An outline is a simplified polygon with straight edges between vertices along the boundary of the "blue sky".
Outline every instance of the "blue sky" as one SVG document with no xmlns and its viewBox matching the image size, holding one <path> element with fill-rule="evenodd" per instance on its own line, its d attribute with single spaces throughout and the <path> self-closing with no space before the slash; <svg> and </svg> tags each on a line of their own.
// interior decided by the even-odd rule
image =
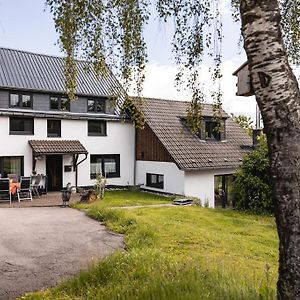
<svg viewBox="0 0 300 300">
<path fill-rule="evenodd" d="M 56 44 L 57 36 L 49 9 L 45 9 L 44 0 L 0 0 L 0 46 L 53 55 L 61 55 L 60 49 Z M 146 79 L 144 92 L 145 96 L 173 99 L 189 99 L 189 94 L 185 91 L 177 91 L 174 86 L 173 81 L 176 71 L 170 50 L 170 38 L 168 34 L 172 25 L 166 24 L 162 24 L 157 20 L 152 22 L 146 30 L 145 35 L 148 45 L 149 63 L 147 67 Z M 245 57 L 242 50 L 237 47 L 237 43 L 239 38 L 239 25 L 232 22 L 228 2 L 228 0 L 223 0 L 224 20 L 224 29 L 223 58 L 224 62 L 223 67 L 223 74 L 224 106 L 227 111 L 238 114 L 242 113 L 253 117 L 255 113 L 255 104 L 253 98 L 243 98 L 235 96 L 236 89 L 235 84 L 236 80 L 231 74 L 239 65 L 245 61 Z M 203 78 L 204 86 L 209 86 L 210 82 L 208 71 L 208 64 L 204 60 L 203 67 Z"/>
</svg>

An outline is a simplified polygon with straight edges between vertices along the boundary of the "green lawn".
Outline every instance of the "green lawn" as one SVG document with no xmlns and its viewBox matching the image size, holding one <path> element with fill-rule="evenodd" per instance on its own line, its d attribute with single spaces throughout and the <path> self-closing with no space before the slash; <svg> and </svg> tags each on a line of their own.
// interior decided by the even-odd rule
<svg viewBox="0 0 300 300">
<path fill-rule="evenodd" d="M 93 206 L 102 207 L 109 207 L 130 206 L 143 205 L 162 204 L 171 203 L 174 198 L 176 197 L 172 196 L 162 196 L 157 194 L 135 191 L 119 190 L 111 191 L 109 190 L 105 192 L 105 199 L 96 202 Z M 91 205 L 82 204 L 78 204 L 77 207 L 81 209 L 91 207 Z"/>
<path fill-rule="evenodd" d="M 110 229 L 122 233 L 126 233 L 126 250 L 118 252 L 100 262 L 88 271 L 81 274 L 77 277 L 57 287 L 44 292 L 29 294 L 23 299 L 156 299 L 252 299 L 275 299 L 275 287 L 277 272 L 277 251 L 278 243 L 276 229 L 273 218 L 262 216 L 257 216 L 225 210 L 214 210 L 195 206 L 187 207 L 140 208 L 128 210 L 108 207 L 123 204 L 122 199 L 126 198 L 126 205 L 146 204 L 147 198 L 151 203 L 167 201 L 164 198 L 143 193 L 118 191 L 106 193 L 106 199 L 101 202 L 88 206 L 88 215 L 106 224 Z"/>
</svg>

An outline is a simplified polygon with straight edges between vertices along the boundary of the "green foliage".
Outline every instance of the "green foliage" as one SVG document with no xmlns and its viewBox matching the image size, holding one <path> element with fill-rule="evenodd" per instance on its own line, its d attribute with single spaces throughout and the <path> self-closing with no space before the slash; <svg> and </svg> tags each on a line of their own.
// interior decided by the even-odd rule
<svg viewBox="0 0 300 300">
<path fill-rule="evenodd" d="M 120 251 L 97 263 L 87 271 L 55 288 L 25 296 L 24 299 L 65 299 L 107 299 L 132 300 L 157 299 L 161 300 L 228 299 L 249 299 L 266 300 L 275 299 L 275 285 L 277 270 L 277 252 L 278 242 L 274 221 L 271 217 L 252 215 L 231 211 L 205 209 L 198 206 L 186 207 L 146 208 L 124 210 L 106 207 L 93 204 L 88 206 L 89 215 L 107 225 L 110 229 L 120 233 L 125 233 L 126 251 Z M 132 204 L 144 201 L 145 193 L 133 193 L 121 191 L 113 191 L 108 196 L 119 202 L 118 195 L 122 198 L 131 198 Z"/>
<path fill-rule="evenodd" d="M 81 55 L 89 61 L 99 76 L 104 76 L 108 73 L 110 68 L 122 77 L 127 92 L 134 82 L 134 91 L 140 98 L 145 77 L 144 71 L 147 60 L 147 48 L 143 34 L 144 28 L 148 23 L 150 12 L 155 11 L 152 1 L 146 0 L 109 1 L 71 0 L 45 0 L 54 16 L 55 26 L 59 36 L 59 44 L 66 54 L 65 69 L 66 92 L 70 100 L 76 99 L 77 75 L 77 68 L 75 58 Z M 199 0 L 195 1 L 185 0 L 180 1 L 166 0 L 155 0 L 154 5 L 159 18 L 164 22 L 172 21 L 174 30 L 172 43 L 175 62 L 179 67 L 175 80 L 177 84 L 185 83 L 188 89 L 192 91 L 192 102 L 187 121 L 193 132 L 198 132 L 201 121 L 198 108 L 194 109 L 203 88 L 201 82 L 199 69 L 201 65 L 203 56 L 206 55 L 206 59 L 212 58 L 211 77 L 214 87 L 210 93 L 216 108 L 214 115 L 216 121 L 221 126 L 220 109 L 222 102 L 222 94 L 220 84 L 222 76 L 221 70 L 222 54 L 222 12 L 220 8 L 220 1 Z M 299 63 L 300 35 L 299 0 L 280 0 L 279 3 L 282 17 L 283 37 L 292 63 Z M 126 109 L 130 111 L 134 124 L 138 127 L 143 127 L 143 115 L 140 107 L 134 107 L 127 99 L 124 104 Z M 232 0 L 233 14 L 235 20 L 239 20 L 239 9 L 241 2 L 236 0 Z M 116 98 L 124 98 L 124 93 L 120 91 L 114 91 Z"/>
<path fill-rule="evenodd" d="M 134 127 L 136 128 L 143 129 L 145 124 L 145 121 L 144 114 L 141 108 L 142 104 L 142 99 L 140 98 L 136 99 L 136 101 L 135 101 L 130 97 L 126 96 L 125 101 L 124 100 L 122 108 L 124 112 L 130 116 L 133 122 Z"/>
<path fill-rule="evenodd" d="M 242 165 L 237 172 L 233 187 L 235 198 L 235 207 L 240 210 L 249 210 L 256 213 L 274 213 L 274 205 L 272 197 L 272 193 L 270 171 L 270 160 L 268 154 L 268 149 L 265 135 L 261 135 L 260 138 L 258 148 L 245 157 Z"/>
<path fill-rule="evenodd" d="M 237 123 L 238 123 L 240 127 L 244 129 L 247 134 L 252 137 L 253 127 L 253 122 L 250 117 L 248 117 L 244 115 L 239 115 L 237 116 L 233 114 L 231 114 L 232 119 Z"/>
<path fill-rule="evenodd" d="M 187 110 L 187 124 L 190 128 L 192 132 L 197 134 L 201 132 L 202 119 L 202 114 L 203 106 L 200 100 L 199 99 L 195 99 L 193 100 L 192 100 Z"/>
</svg>

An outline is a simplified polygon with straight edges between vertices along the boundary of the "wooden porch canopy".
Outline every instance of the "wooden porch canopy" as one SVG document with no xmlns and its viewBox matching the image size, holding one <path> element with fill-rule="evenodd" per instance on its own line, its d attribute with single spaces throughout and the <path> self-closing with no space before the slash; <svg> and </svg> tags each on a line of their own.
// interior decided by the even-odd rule
<svg viewBox="0 0 300 300">
<path fill-rule="evenodd" d="M 32 170 L 35 171 L 36 165 L 36 159 L 41 156 L 48 155 L 73 155 L 73 168 L 76 173 L 76 187 L 77 185 L 77 171 L 78 165 L 87 159 L 88 152 L 84 146 L 77 140 L 29 140 L 29 143 L 32 149 L 33 162 L 32 166 Z M 80 154 L 84 154 L 86 156 L 82 160 L 78 162 L 78 158 Z"/>
<path fill-rule="evenodd" d="M 32 149 L 35 156 L 49 155 L 78 154 L 88 154 L 88 152 L 84 146 L 77 140 L 29 140 L 29 143 Z"/>
</svg>

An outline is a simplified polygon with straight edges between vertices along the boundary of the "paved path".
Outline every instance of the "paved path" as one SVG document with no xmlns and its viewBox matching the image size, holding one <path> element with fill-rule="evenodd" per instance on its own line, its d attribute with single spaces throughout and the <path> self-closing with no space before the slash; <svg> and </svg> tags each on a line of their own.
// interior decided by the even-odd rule
<svg viewBox="0 0 300 300">
<path fill-rule="evenodd" d="M 86 217 L 83 212 L 69 208 L 55 208 L 22 208 L 4 209 L 0 208 L 0 299 L 12 299 L 29 291 L 33 291 L 43 289 L 55 285 L 65 279 L 77 273 L 99 259 L 111 253 L 115 250 L 123 247 L 123 236 L 109 232 L 101 225 L 96 221 Z"/>
<path fill-rule="evenodd" d="M 49 192 L 48 194 L 44 195 L 44 194 L 39 197 L 41 198 L 35 197 L 34 197 L 32 202 L 29 200 L 24 200 L 20 202 L 19 203 L 17 199 L 13 199 L 12 203 L 0 201 L 0 209 L 3 208 L 12 208 L 19 207 L 17 208 L 28 207 L 49 207 L 62 206 L 62 197 L 60 192 Z M 80 201 L 80 194 L 76 193 L 72 194 L 70 200 L 70 204 L 72 204 L 76 203 Z"/>
</svg>

